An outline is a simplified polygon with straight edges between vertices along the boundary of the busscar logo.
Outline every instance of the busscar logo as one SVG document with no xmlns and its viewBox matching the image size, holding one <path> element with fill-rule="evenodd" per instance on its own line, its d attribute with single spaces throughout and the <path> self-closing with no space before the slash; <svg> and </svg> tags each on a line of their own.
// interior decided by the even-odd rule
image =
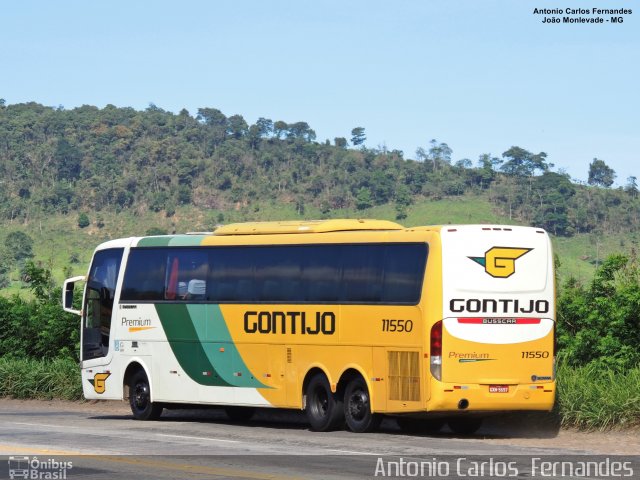
<svg viewBox="0 0 640 480">
<path fill-rule="evenodd" d="M 486 251 L 484 257 L 467 257 L 485 268 L 486 273 L 495 278 L 507 278 L 515 273 L 515 261 L 529 252 L 534 249 L 528 248 L 502 247 L 493 247 Z"/>
<path fill-rule="evenodd" d="M 96 373 L 93 379 L 88 380 L 93 386 L 96 393 L 101 394 L 105 392 L 106 388 L 106 380 L 110 375 L 110 373 Z"/>
</svg>

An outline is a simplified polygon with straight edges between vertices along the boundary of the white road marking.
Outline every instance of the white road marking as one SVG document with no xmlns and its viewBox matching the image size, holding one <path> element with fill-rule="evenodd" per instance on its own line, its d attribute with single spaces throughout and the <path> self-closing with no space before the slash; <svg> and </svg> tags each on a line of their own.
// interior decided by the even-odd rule
<svg viewBox="0 0 640 480">
<path fill-rule="evenodd" d="M 369 455 L 374 456 L 385 456 L 382 454 L 370 452 L 354 451 L 347 450 L 331 449 L 327 449 L 327 451 L 344 453 L 347 454 Z"/>
<path fill-rule="evenodd" d="M 185 439 L 196 440 L 202 440 L 219 442 L 232 443 L 242 443 L 239 441 L 224 439 L 219 439 L 207 437 L 186 436 L 182 435 L 162 434 L 156 434 L 156 436 L 168 437 Z"/>
<path fill-rule="evenodd" d="M 36 423 L 16 422 L 11 422 L 12 424 L 19 425 L 35 426 L 42 427 L 66 428 L 78 428 L 80 427 L 74 426 L 65 425 L 45 424 Z"/>
</svg>

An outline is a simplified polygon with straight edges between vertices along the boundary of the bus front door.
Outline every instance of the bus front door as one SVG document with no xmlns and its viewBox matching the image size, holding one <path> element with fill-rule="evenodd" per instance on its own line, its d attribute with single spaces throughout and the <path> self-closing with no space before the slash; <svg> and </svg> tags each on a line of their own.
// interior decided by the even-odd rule
<svg viewBox="0 0 640 480">
<path fill-rule="evenodd" d="M 123 252 L 122 248 L 97 251 L 94 256 L 87 280 L 82 316 L 81 343 L 82 380 L 84 397 L 88 399 L 119 399 L 122 395 L 122 387 L 119 383 L 119 372 L 114 371 L 113 352 L 113 344 L 110 340 L 116 288 Z"/>
</svg>

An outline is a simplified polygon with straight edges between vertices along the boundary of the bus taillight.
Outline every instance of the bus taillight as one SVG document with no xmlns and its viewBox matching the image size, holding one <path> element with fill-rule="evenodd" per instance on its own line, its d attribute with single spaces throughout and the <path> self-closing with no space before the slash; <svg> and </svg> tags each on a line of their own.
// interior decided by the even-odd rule
<svg viewBox="0 0 640 480">
<path fill-rule="evenodd" d="M 438 321 L 432 326 L 430 340 L 430 371 L 434 378 L 441 381 L 442 375 L 442 321 Z"/>
</svg>

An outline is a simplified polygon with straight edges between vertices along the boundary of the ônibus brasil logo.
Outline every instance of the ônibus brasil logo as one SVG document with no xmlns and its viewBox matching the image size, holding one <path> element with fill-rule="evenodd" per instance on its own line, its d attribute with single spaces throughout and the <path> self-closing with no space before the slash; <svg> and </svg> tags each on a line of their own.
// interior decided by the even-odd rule
<svg viewBox="0 0 640 480">
<path fill-rule="evenodd" d="M 495 278 L 507 278 L 515 273 L 515 261 L 529 252 L 534 249 L 528 248 L 502 247 L 493 247 L 486 251 L 484 257 L 467 257 L 485 268 L 485 272 Z"/>
</svg>

